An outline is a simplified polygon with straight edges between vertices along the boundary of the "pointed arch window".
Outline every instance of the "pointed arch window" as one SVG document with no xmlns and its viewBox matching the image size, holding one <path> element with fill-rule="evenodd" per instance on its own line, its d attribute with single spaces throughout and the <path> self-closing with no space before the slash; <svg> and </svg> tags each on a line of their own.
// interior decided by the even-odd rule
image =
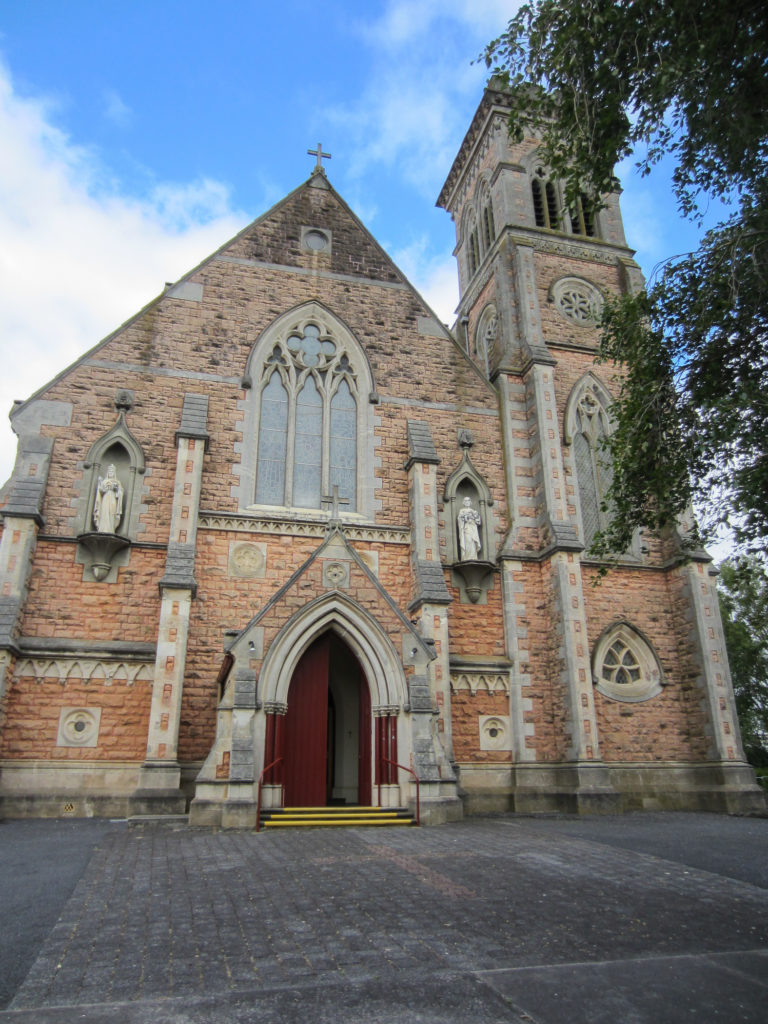
<svg viewBox="0 0 768 1024">
<path fill-rule="evenodd" d="M 589 548 L 598 530 L 605 529 L 609 522 L 609 513 L 603 507 L 613 476 L 612 463 L 603 443 L 612 430 L 608 410 L 610 402 L 609 394 L 590 374 L 575 388 L 570 400 L 566 418 L 566 440 L 571 446 L 579 499 L 584 545 Z"/>
<path fill-rule="evenodd" d="M 484 309 L 479 319 L 476 331 L 475 354 L 476 359 L 485 374 L 489 375 L 494 356 L 494 350 L 498 333 L 498 316 L 495 304 L 489 303 Z"/>
<path fill-rule="evenodd" d="M 596 219 L 594 211 L 594 205 L 584 193 L 580 195 L 571 209 L 567 211 L 568 217 L 563 215 L 558 187 L 554 181 L 548 178 L 543 168 L 537 168 L 531 182 L 531 190 L 535 225 L 540 227 L 593 237 L 597 235 Z"/>
<path fill-rule="evenodd" d="M 632 703 L 647 700 L 661 692 L 664 680 L 660 665 L 651 645 L 640 632 L 627 622 L 618 622 L 605 630 L 596 643 L 592 659 L 594 684 L 598 691 L 612 700 Z"/>
<path fill-rule="evenodd" d="M 323 498 L 336 483 L 340 497 L 345 499 L 345 512 L 359 509 L 359 468 L 358 447 L 366 432 L 361 426 L 360 388 L 370 375 L 361 372 L 361 357 L 344 337 L 344 331 L 335 331 L 331 319 L 319 316 L 291 322 L 289 329 L 275 332 L 276 340 L 267 346 L 268 356 L 252 366 L 254 399 L 252 418 L 255 429 L 255 468 L 250 498 L 246 494 L 244 503 L 320 510 Z"/>
<path fill-rule="evenodd" d="M 482 226 L 482 246 L 484 254 L 489 251 L 496 235 L 491 194 L 489 185 L 487 180 L 482 182 L 479 192 L 478 205 L 479 216 Z"/>
<path fill-rule="evenodd" d="M 283 494 L 285 489 L 285 473 L 288 417 L 288 394 L 284 386 L 279 372 L 275 368 L 269 377 L 268 382 L 262 393 L 261 418 L 258 447 L 258 467 L 256 493 L 256 502 L 270 504 L 270 498 L 277 494 Z"/>
</svg>

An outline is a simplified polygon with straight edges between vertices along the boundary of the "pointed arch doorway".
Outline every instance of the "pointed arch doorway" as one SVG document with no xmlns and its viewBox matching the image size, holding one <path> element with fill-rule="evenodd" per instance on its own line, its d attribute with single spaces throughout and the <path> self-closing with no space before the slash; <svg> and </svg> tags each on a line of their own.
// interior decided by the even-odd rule
<svg viewBox="0 0 768 1024">
<path fill-rule="evenodd" d="M 323 806 L 333 803 L 371 805 L 371 704 L 369 687 L 359 663 L 349 647 L 334 632 L 326 632 L 304 652 L 293 674 L 289 688 L 283 740 L 284 760 L 283 776 L 285 806 Z"/>
</svg>

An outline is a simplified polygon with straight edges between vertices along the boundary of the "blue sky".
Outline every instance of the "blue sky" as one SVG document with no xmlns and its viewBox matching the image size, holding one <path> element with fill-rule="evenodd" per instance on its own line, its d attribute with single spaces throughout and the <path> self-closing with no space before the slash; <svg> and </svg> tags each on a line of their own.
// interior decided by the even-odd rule
<svg viewBox="0 0 768 1024">
<path fill-rule="evenodd" d="M 0 481 L 11 472 L 16 442 L 4 418 L 14 399 L 29 395 L 218 246 L 308 177 L 314 160 L 305 153 L 320 141 L 333 158 L 326 165 L 329 179 L 446 323 L 451 323 L 458 297 L 453 224 L 434 203 L 483 91 L 485 69 L 471 63 L 487 41 L 502 30 L 515 6 L 507 0 L 287 0 L 283 2 L 146 0 L 5 0 L 0 7 L 0 338 L 4 372 L 0 380 Z M 660 259 L 689 247 L 693 228 L 679 220 L 663 173 L 640 180 L 629 164 L 621 169 L 626 234 L 647 274 Z"/>
</svg>

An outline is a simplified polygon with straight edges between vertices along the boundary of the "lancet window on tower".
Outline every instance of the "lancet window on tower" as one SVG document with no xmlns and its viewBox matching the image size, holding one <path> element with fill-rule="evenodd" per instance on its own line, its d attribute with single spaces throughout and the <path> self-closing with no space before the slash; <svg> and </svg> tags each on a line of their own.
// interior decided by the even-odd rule
<svg viewBox="0 0 768 1024">
<path fill-rule="evenodd" d="M 255 483 L 255 503 L 260 504 L 320 509 L 322 497 L 335 485 L 354 511 L 357 505 L 358 379 L 345 346 L 317 321 L 301 322 L 278 338 L 260 369 L 258 385 L 260 398 Z"/>
<path fill-rule="evenodd" d="M 566 415 L 566 440 L 571 447 L 580 504 L 583 538 L 586 548 L 590 546 L 597 532 L 608 525 L 608 513 L 602 508 L 612 481 L 612 464 L 603 444 L 611 429 L 608 411 L 610 400 L 607 392 L 592 375 L 588 374 L 576 387 L 570 398 Z"/>
<path fill-rule="evenodd" d="M 474 275 L 494 242 L 496 233 L 491 194 L 488 181 L 482 180 L 473 199 L 466 206 L 463 232 L 465 240 L 467 269 L 470 277 Z"/>
<path fill-rule="evenodd" d="M 544 168 L 537 168 L 531 182 L 531 190 L 535 224 L 539 227 L 592 237 L 596 236 L 596 223 L 593 208 L 586 195 L 579 196 L 571 209 L 566 211 L 562 207 L 559 188 L 555 182 L 548 179 Z"/>
</svg>

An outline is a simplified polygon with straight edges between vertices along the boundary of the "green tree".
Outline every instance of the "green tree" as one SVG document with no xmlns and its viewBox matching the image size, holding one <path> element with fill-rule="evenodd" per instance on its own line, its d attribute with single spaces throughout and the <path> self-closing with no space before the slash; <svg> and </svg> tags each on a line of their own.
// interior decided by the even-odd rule
<svg viewBox="0 0 768 1024">
<path fill-rule="evenodd" d="M 768 777 L 768 577 L 763 563 L 754 557 L 743 557 L 721 563 L 718 584 L 720 606 L 742 737 L 749 760 Z"/>
<path fill-rule="evenodd" d="M 606 304 L 600 357 L 625 364 L 614 412 L 618 428 L 607 443 L 616 468 L 608 501 L 612 525 L 597 538 L 592 550 L 603 555 L 626 549 L 639 526 L 657 530 L 684 514 L 691 502 L 702 511 L 705 530 L 726 522 L 744 546 L 765 550 L 768 537 L 768 105 L 768 4 L 746 0 L 536 0 L 521 7 L 501 37 L 489 44 L 484 56 L 489 69 L 511 93 L 510 133 L 519 138 L 531 128 L 540 136 L 542 157 L 563 183 L 569 205 L 584 197 L 598 208 L 602 197 L 618 186 L 613 168 L 631 153 L 645 175 L 664 155 L 674 159 L 673 188 L 682 213 L 698 221 L 713 198 L 729 206 L 730 214 L 704 237 L 698 251 L 672 258 L 645 294 L 624 296 Z"/>
</svg>

